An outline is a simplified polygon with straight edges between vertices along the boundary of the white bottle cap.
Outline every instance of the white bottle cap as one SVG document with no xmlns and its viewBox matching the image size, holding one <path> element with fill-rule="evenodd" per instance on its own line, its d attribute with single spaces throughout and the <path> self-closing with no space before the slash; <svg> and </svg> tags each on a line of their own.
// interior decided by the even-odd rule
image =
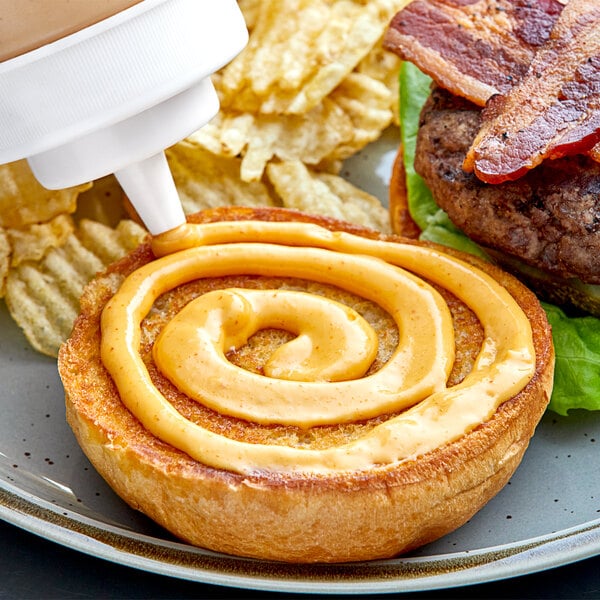
<svg viewBox="0 0 600 600">
<path fill-rule="evenodd" d="M 90 181 L 111 173 L 115 174 L 133 205 L 151 233 L 157 234 L 183 224 L 185 218 L 163 151 L 206 124 L 219 111 L 219 102 L 209 76 L 233 59 L 247 44 L 248 33 L 236 0 L 144 0 L 130 8 L 85 29 L 0 64 L 0 164 L 26 157 L 37 179 L 47 188 L 58 189 Z"/>
</svg>

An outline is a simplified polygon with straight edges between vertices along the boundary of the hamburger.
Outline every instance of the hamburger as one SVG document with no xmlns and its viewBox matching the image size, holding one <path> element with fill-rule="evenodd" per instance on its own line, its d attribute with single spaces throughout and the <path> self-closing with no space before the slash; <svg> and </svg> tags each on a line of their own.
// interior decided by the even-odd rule
<svg viewBox="0 0 600 600">
<path fill-rule="evenodd" d="M 549 0 L 534 3 L 517 0 L 494 2 L 413 1 L 392 20 L 384 45 L 404 59 L 400 69 L 401 142 L 390 187 L 390 208 L 395 231 L 440 243 L 479 255 L 513 272 L 540 296 L 552 326 L 556 357 L 554 389 L 549 408 L 562 416 L 575 409 L 600 410 L 600 364 L 597 269 L 594 262 L 597 255 L 598 175 L 597 111 L 592 104 L 597 101 L 598 7 L 594 2 Z M 515 140 L 532 129 L 524 126 L 521 113 L 529 115 L 530 123 L 543 123 L 546 110 L 531 119 L 531 107 L 561 106 L 567 94 L 572 98 L 566 105 L 576 106 L 577 93 L 583 101 L 579 128 L 564 127 L 577 135 L 563 138 L 568 144 L 557 144 L 557 135 L 537 136 L 537 147 L 546 139 L 546 148 L 537 153 L 513 151 L 528 168 L 497 169 L 507 151 L 488 152 L 487 158 L 495 156 L 496 175 L 486 176 L 473 167 L 475 141 L 499 123 L 510 126 L 486 139 L 494 141 L 496 150 L 505 149 L 510 136 Z M 533 94 L 549 81 L 553 81 L 554 93 Z M 510 102 L 520 99 L 523 110 Z M 540 71 L 545 63 L 550 72 Z"/>
<path fill-rule="evenodd" d="M 585 0 L 530 2 L 511 0 L 458 3 L 442 0 L 415 0 L 395 16 L 386 35 L 385 46 L 429 76 L 433 83 L 419 118 L 414 155 L 404 158 L 412 163 L 438 205 L 450 219 L 450 223 L 475 242 L 487 256 L 520 276 L 541 298 L 566 309 L 571 314 L 591 314 L 600 317 L 600 262 L 598 248 L 600 241 L 600 115 L 599 75 L 600 71 L 600 10 L 596 3 Z M 413 208 L 423 230 L 428 226 Z"/>
<path fill-rule="evenodd" d="M 262 559 L 304 563 L 354 561 L 393 557 L 436 539 L 462 525 L 507 483 L 524 453 L 549 400 L 553 383 L 554 350 L 548 320 L 535 295 L 511 275 L 469 254 L 286 209 L 226 207 L 194 214 L 183 228 L 147 241 L 87 284 L 71 338 L 61 347 L 58 365 L 65 390 L 67 418 L 80 445 L 98 471 L 127 503 L 146 514 L 180 539 L 219 552 Z"/>
</svg>

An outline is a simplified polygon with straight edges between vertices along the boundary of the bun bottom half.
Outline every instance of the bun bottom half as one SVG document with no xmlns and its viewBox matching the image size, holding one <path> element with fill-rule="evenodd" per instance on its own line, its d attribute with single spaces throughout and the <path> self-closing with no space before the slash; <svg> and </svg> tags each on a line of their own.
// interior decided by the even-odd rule
<svg viewBox="0 0 600 600">
<path fill-rule="evenodd" d="M 535 375 L 521 392 L 501 404 L 492 417 L 456 440 L 409 461 L 330 475 L 272 471 L 245 475 L 205 465 L 153 436 L 125 407 L 100 357 L 100 317 L 104 306 L 128 273 L 154 259 L 149 244 L 145 244 L 98 276 L 87 286 L 81 301 L 81 311 L 69 340 L 60 348 L 59 369 L 65 390 L 67 419 L 83 451 L 100 474 L 125 501 L 186 542 L 225 554 L 296 563 L 360 561 L 393 557 L 437 539 L 464 524 L 505 485 L 518 466 L 548 402 L 552 387 L 554 358 L 550 328 L 536 297 L 512 276 L 467 256 L 460 256 L 489 273 L 507 289 L 521 307 L 531 323 L 536 357 Z M 151 372 L 156 386 L 186 417 L 224 435 L 259 443 L 297 441 L 304 434 L 289 426 L 259 426 L 231 417 L 224 417 L 187 399 L 157 372 Z M 226 220 L 300 220 L 319 224 L 329 229 L 382 238 L 378 234 L 340 222 L 279 209 L 228 208 L 206 211 L 189 219 L 198 222 Z M 459 381 L 471 367 L 482 337 L 481 327 L 468 309 L 449 296 L 456 333 L 456 364 L 450 379 Z M 311 444 L 322 447 L 346 441 L 389 417 L 384 415 L 343 426 L 321 426 L 310 429 Z M 249 277 L 213 278 L 199 283 L 199 288 L 174 291 L 159 308 L 167 315 L 183 302 L 177 295 L 232 285 L 267 287 L 278 282 Z M 279 332 L 265 331 L 253 341 L 255 347 L 235 358 L 243 368 L 255 368 L 264 351 L 256 348 L 280 343 Z M 384 347 L 395 343 L 387 318 L 375 308 L 369 313 Z M 318 292 L 345 300 L 346 296 L 334 287 L 325 287 Z M 303 282 L 286 280 L 284 285 L 304 286 Z"/>
</svg>

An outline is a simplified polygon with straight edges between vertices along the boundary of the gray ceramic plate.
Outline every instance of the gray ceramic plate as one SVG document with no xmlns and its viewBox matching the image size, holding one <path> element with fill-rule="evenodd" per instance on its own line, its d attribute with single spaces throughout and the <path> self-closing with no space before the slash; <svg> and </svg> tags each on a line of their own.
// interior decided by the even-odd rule
<svg viewBox="0 0 600 600">
<path fill-rule="evenodd" d="M 273 591 L 351 593 L 429 590 L 513 577 L 573 562 L 600 553 L 600 413 L 579 412 L 563 419 L 549 412 L 543 419 L 522 464 L 508 486 L 464 527 L 406 558 L 348 565 L 299 566 L 240 559 L 213 553 L 181 544 L 119 500 L 89 465 L 65 423 L 62 390 L 54 361 L 32 351 L 4 308 L 0 306 L 0 370 L 2 417 L 0 421 L 0 518 L 53 541 L 123 565 L 180 578 L 221 585 Z M 396 145 L 397 135 L 393 130 L 380 143 L 355 157 L 345 168 L 345 176 L 386 199 L 389 170 Z"/>
</svg>

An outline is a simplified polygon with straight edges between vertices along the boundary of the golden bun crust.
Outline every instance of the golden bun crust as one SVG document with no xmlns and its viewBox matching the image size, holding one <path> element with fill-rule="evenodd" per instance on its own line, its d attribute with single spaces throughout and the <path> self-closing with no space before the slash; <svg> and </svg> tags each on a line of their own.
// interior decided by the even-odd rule
<svg viewBox="0 0 600 600">
<path fill-rule="evenodd" d="M 406 176 L 404 164 L 402 144 L 400 144 L 393 162 L 391 176 L 389 185 L 388 202 L 391 228 L 392 232 L 398 235 L 410 238 L 417 239 L 421 231 L 419 227 L 411 217 L 408 205 L 408 197 L 406 183 Z"/>
<path fill-rule="evenodd" d="M 460 438 L 415 460 L 361 472 L 327 475 L 261 473 L 249 476 L 210 467 L 153 437 L 121 403 L 118 393 L 101 360 L 99 319 L 103 307 L 125 275 L 153 258 L 148 243 L 109 268 L 86 287 L 73 334 L 60 350 L 59 369 L 65 387 L 67 417 L 80 445 L 98 471 L 127 503 L 143 512 L 184 541 L 216 551 L 242 556 L 301 563 L 369 560 L 394 556 L 436 539 L 462 525 L 506 484 L 522 457 L 549 400 L 552 384 L 554 357 L 549 325 L 536 298 L 513 277 L 470 257 L 462 257 L 480 266 L 504 285 L 525 311 L 533 327 L 536 362 L 535 376 L 521 392 L 500 406 L 492 418 Z M 263 441 L 274 435 L 293 438 L 297 433 L 293 427 L 263 428 L 234 418 L 225 418 L 188 401 L 154 374 L 162 391 L 187 417 L 239 439 Z M 371 237 L 383 237 L 359 227 L 281 209 L 249 209 L 236 207 L 206 211 L 190 218 L 195 221 L 256 219 L 271 220 L 302 220 Z M 451 377 L 458 380 L 473 361 L 474 341 L 482 335 L 468 310 L 457 306 L 454 315 L 457 334 L 457 366 Z M 348 438 L 369 425 L 369 420 L 344 427 L 313 428 L 314 445 L 325 445 Z M 178 290 L 160 308 L 167 316 L 177 303 Z M 242 365 L 254 369 L 255 352 L 237 357 Z M 261 340 L 268 345 L 277 335 L 267 332 Z M 220 286 L 224 283 L 211 280 L 201 285 Z M 394 339 L 383 339 L 383 347 L 393 344 Z M 247 281 L 258 287 L 271 282 Z M 380 336 L 390 329 L 383 321 Z M 243 284 L 243 278 L 237 278 L 236 285 Z"/>
</svg>

